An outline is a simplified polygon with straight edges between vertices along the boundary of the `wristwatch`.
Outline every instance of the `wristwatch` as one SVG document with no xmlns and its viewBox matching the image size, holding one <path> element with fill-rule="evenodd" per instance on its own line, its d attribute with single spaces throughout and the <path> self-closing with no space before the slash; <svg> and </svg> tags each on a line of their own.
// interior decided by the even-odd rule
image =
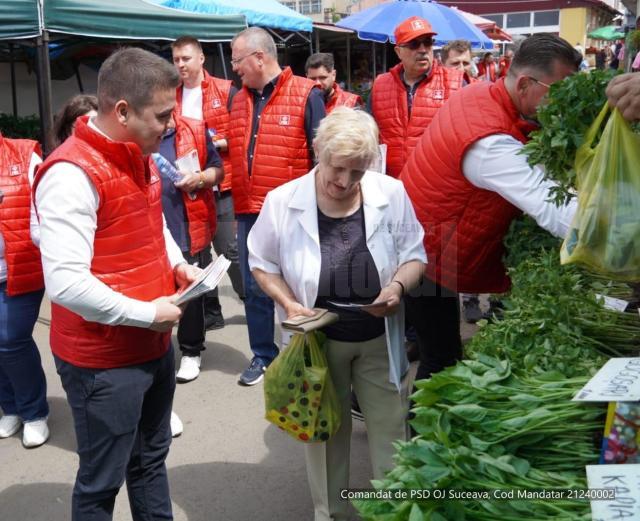
<svg viewBox="0 0 640 521">
<path fill-rule="evenodd" d="M 201 170 L 199 173 L 200 180 L 197 186 L 198 189 L 200 189 L 204 188 L 205 184 L 205 176 L 203 172 Z"/>
</svg>

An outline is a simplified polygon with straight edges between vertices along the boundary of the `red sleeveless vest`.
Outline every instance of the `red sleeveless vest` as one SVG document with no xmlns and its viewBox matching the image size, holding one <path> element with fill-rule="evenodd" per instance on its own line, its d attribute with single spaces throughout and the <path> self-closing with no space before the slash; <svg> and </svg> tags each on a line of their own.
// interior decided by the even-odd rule
<svg viewBox="0 0 640 521">
<path fill-rule="evenodd" d="M 213 192 L 210 188 L 195 191 L 196 198 L 192 200 L 186 192 L 181 191 L 186 213 L 190 243 L 190 254 L 194 255 L 210 245 L 216 229 L 216 212 Z M 206 131 L 204 122 L 180 116 L 174 114 L 176 129 L 176 157 L 181 157 L 187 154 L 193 149 L 197 150 L 201 169 L 205 168 L 207 156 Z M 150 166 L 153 173 L 161 176 L 154 161 L 150 161 Z"/>
<path fill-rule="evenodd" d="M 35 141 L 20 139 L 6 139 L 0 133 L 0 189 L 4 195 L 0 208 L 0 229 L 5 245 L 5 260 L 7 267 L 7 295 L 12 296 L 38 290 L 44 287 L 40 253 L 31 240 L 30 231 L 30 215 L 31 191 L 28 174 L 33 153 L 42 154 L 39 144 Z"/>
<path fill-rule="evenodd" d="M 228 140 L 228 136 L 230 116 L 227 106 L 232 85 L 232 81 L 218 78 L 210 75 L 203 68 L 204 79 L 201 84 L 202 92 L 202 104 L 203 118 L 208 129 L 215 129 L 217 136 L 224 138 Z M 228 148 L 224 152 L 219 150 L 224 166 L 225 178 L 219 188 L 221 192 L 231 189 L 232 168 Z M 177 88 L 176 97 L 176 108 L 175 113 L 181 115 L 182 113 L 182 86 Z"/>
<path fill-rule="evenodd" d="M 234 98 L 231 115 L 230 133 L 230 149 L 233 168 L 232 187 L 235 214 L 255 214 L 260 212 L 264 199 L 269 191 L 291 180 L 306 174 L 312 167 L 304 125 L 305 108 L 310 92 L 315 86 L 313 81 L 294 75 L 288 66 L 280 75 L 274 90 L 261 115 L 258 134 L 255 145 L 251 171 L 249 176 L 247 150 L 249 145 L 253 114 L 253 104 L 251 95 L 245 86 Z"/>
<path fill-rule="evenodd" d="M 463 84 L 463 74 L 460 70 L 447 69 L 434 62 L 429 78 L 421 82 L 415 93 L 410 118 L 408 107 L 406 88 L 402 78 L 403 70 L 402 64 L 397 64 L 388 72 L 376 77 L 371 94 L 371 102 L 372 114 L 379 127 L 380 133 L 380 142 L 387 145 L 387 174 L 397 178 L 419 139 L 432 120 L 436 113 L 445 103 L 453 92 L 461 88 Z"/>
<path fill-rule="evenodd" d="M 475 187 L 463 176 L 462 163 L 466 150 L 478 140 L 494 134 L 507 134 L 525 144 L 531 126 L 522 120 L 504 85 L 504 79 L 495 83 L 481 82 L 472 85 L 455 94 L 438 113 L 418 144 L 402 173 L 401 178 L 412 201 L 417 215 L 425 230 L 424 242 L 428 260 L 426 275 L 433 281 L 454 291 L 476 293 L 500 293 L 509 289 L 510 283 L 502 259 L 504 252 L 503 239 L 513 218 L 521 214 L 520 210 L 494 192 Z"/>
<path fill-rule="evenodd" d="M 336 106 L 359 107 L 363 105 L 361 97 L 353 93 L 344 90 L 336 83 L 334 83 L 334 92 L 330 99 L 326 102 L 325 107 L 327 116 Z"/>
<path fill-rule="evenodd" d="M 84 171 L 99 195 L 93 257 L 90 268 L 93 275 L 115 291 L 137 300 L 149 301 L 175 292 L 174 275 L 167 255 L 163 232 L 160 177 L 149 172 L 147 159 L 136 144 L 110 141 L 87 126 L 87 117 L 77 120 L 74 134 L 49 156 L 37 171 L 34 188 L 54 164 L 61 162 L 73 163 Z M 169 345 L 171 332 L 159 333 L 149 329 L 127 326 L 111 326 L 85 320 L 80 316 L 57 304 L 52 304 L 50 343 L 53 353 L 65 361 L 81 367 L 100 368 L 122 367 L 157 359 L 165 353 Z"/>
</svg>

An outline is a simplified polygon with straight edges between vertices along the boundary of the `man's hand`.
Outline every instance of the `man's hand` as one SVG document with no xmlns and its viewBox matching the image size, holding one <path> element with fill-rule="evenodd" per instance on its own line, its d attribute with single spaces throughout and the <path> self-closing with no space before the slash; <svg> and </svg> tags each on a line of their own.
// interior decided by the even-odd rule
<svg viewBox="0 0 640 521">
<path fill-rule="evenodd" d="M 305 307 L 301 304 L 297 302 L 293 301 L 285 307 L 285 311 L 287 314 L 287 320 L 297 316 L 304 316 L 311 317 L 315 315 L 314 311 L 310 309 Z"/>
<path fill-rule="evenodd" d="M 640 73 L 629 73 L 615 77 L 610 81 L 606 91 L 609 100 L 609 104 L 619 110 L 625 119 L 632 121 L 640 120 Z"/>
<path fill-rule="evenodd" d="M 382 288 L 377 298 L 371 303 L 374 304 L 381 302 L 387 302 L 386 307 L 379 307 L 364 310 L 376 317 L 385 317 L 390 316 L 396 313 L 400 304 L 402 296 L 402 288 L 399 284 L 391 283 L 391 284 Z"/>
<path fill-rule="evenodd" d="M 176 295 L 160 297 L 152 301 L 156 307 L 156 311 L 154 319 L 150 327 L 151 330 L 162 332 L 170 331 L 179 321 L 182 315 L 182 310 L 177 306 L 174 303 L 177 297 L 177 293 Z"/>
<path fill-rule="evenodd" d="M 201 178 L 199 173 L 191 172 L 187 172 L 179 171 L 184 177 L 179 181 L 173 184 L 185 192 L 190 193 L 196 191 L 199 187 L 200 182 Z"/>
<path fill-rule="evenodd" d="M 174 269 L 174 275 L 176 284 L 178 288 L 178 295 L 190 284 L 197 278 L 202 271 L 199 267 L 184 262 L 177 265 Z"/>
</svg>

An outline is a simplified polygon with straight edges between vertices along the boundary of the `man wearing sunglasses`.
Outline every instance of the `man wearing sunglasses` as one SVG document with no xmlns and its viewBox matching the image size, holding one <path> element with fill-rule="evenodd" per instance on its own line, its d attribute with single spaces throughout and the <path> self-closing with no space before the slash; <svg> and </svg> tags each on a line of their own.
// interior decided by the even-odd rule
<svg viewBox="0 0 640 521">
<path fill-rule="evenodd" d="M 463 73 L 458 70 L 446 69 L 434 61 L 433 52 L 433 38 L 436 34 L 427 20 L 414 16 L 404 21 L 397 26 L 394 33 L 396 43 L 395 51 L 401 62 L 375 79 L 370 97 L 370 111 L 379 126 L 381 143 L 387 145 L 387 173 L 394 177 L 398 177 L 419 138 L 430 123 L 438 109 L 445 103 L 450 94 L 463 86 Z"/>
<path fill-rule="evenodd" d="M 417 331 L 421 358 L 416 378 L 425 378 L 460 359 L 462 352 L 459 328 L 458 292 L 479 293 L 502 293 L 509 289 L 510 281 L 502 260 L 504 252 L 503 239 L 512 221 L 524 212 L 534 218 L 540 226 L 561 238 L 568 230 L 577 206 L 575 199 L 565 206 L 558 207 L 548 199 L 552 184 L 538 167 L 531 167 L 521 152 L 530 132 L 538 127 L 534 118 L 551 85 L 578 71 L 582 58 L 568 42 L 552 34 L 537 33 L 522 42 L 506 77 L 495 82 L 478 82 L 454 94 L 436 116 L 421 138 L 400 177 L 413 203 L 418 217 L 425 229 L 425 247 L 428 258 L 423 288 L 407 297 L 407 314 Z"/>
</svg>

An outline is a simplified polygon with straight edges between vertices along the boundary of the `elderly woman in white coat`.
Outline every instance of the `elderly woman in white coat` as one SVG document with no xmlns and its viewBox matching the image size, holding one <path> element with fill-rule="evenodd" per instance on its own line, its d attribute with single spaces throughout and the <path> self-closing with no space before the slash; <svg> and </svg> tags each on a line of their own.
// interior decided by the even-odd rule
<svg viewBox="0 0 640 521">
<path fill-rule="evenodd" d="M 341 428 L 328 442 L 306 445 L 307 472 L 317 521 L 348 519 L 349 502 L 340 499 L 340 490 L 348 486 L 351 427 L 350 388 L 356 392 L 366 423 L 374 478 L 380 478 L 393 467 L 393 440 L 406 438 L 407 399 L 403 379 L 408 367 L 404 346 L 404 324 L 403 295 L 419 284 L 426 260 L 422 243 L 423 231 L 401 182 L 368 169 L 378 156 L 378 130 L 373 119 L 363 111 L 339 107 L 321 122 L 313 145 L 319 164 L 311 172 L 270 192 L 248 238 L 249 264 L 257 283 L 276 303 L 280 319 L 312 314 L 311 307 L 323 307 L 338 313 L 341 320 L 323 330 L 327 334 L 326 353 L 330 371 L 342 408 Z M 332 302 L 353 303 L 383 303 L 380 307 L 355 312 L 334 306 Z"/>
</svg>

